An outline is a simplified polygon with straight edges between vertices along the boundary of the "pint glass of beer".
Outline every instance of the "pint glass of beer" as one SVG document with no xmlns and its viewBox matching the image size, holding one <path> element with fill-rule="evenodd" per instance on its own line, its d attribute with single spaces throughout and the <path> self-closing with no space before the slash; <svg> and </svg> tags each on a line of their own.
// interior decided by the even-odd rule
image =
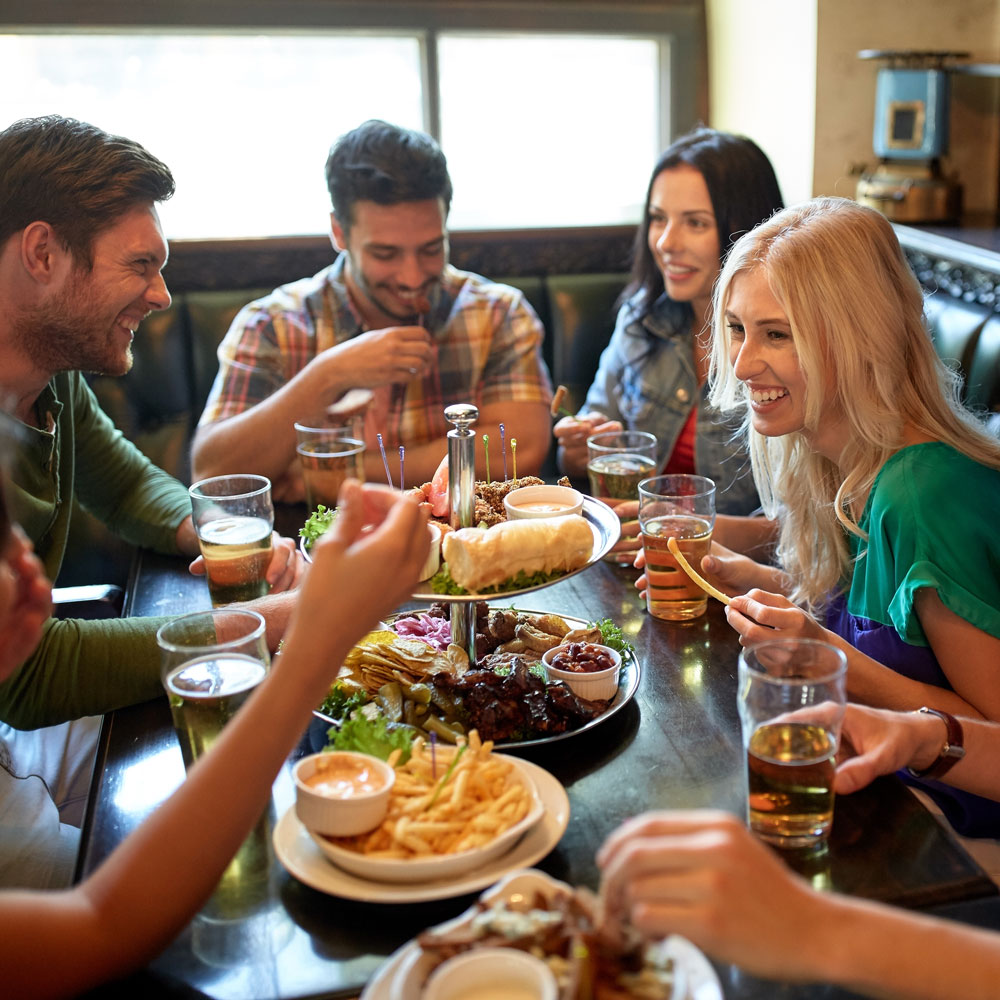
<svg viewBox="0 0 1000 1000">
<path fill-rule="evenodd" d="M 639 523 L 646 562 L 647 610 L 656 618 L 671 621 L 687 621 L 703 616 L 707 607 L 707 595 L 682 569 L 668 548 L 669 538 L 674 537 L 682 554 L 693 567 L 700 570 L 701 559 L 709 552 L 715 520 L 715 483 L 708 478 L 689 474 L 670 474 L 643 480 L 639 485 Z"/>
<path fill-rule="evenodd" d="M 622 540 L 603 558 L 618 565 L 631 566 L 638 548 L 636 514 L 639 482 L 651 475 L 655 467 L 657 440 L 653 434 L 640 431 L 625 430 L 604 432 L 587 437 L 588 456 L 587 471 L 591 495 L 607 504 L 618 513 L 622 524 Z M 631 525 L 631 533 L 625 526 Z"/>
<path fill-rule="evenodd" d="M 198 612 L 176 618 L 160 626 L 156 635 L 161 657 L 161 678 L 169 700 L 174 725 L 187 769 L 215 742 L 225 725 L 266 675 L 270 662 L 265 635 L 265 621 L 259 613 L 245 609 L 217 608 L 211 611 Z"/>
<path fill-rule="evenodd" d="M 342 484 L 346 478 L 364 479 L 364 453 L 366 448 L 359 418 L 342 425 L 314 427 L 295 423 L 297 442 L 296 450 L 302 474 L 307 504 L 313 512 L 320 503 L 330 509 L 336 506 Z"/>
<path fill-rule="evenodd" d="M 266 477 L 254 475 L 227 475 L 203 480 L 190 487 L 193 521 L 205 563 L 208 584 L 213 607 L 250 600 L 268 594 L 266 573 L 271 557 L 274 515 L 270 482 Z"/>
<path fill-rule="evenodd" d="M 833 820 L 835 760 L 845 707 L 847 662 L 844 652 L 832 644 L 812 639 L 776 638 L 753 645 L 740 653 L 738 674 L 739 708 L 746 759 L 749 826 L 763 839 L 779 847 L 801 848 L 823 843 L 829 835 Z"/>
</svg>

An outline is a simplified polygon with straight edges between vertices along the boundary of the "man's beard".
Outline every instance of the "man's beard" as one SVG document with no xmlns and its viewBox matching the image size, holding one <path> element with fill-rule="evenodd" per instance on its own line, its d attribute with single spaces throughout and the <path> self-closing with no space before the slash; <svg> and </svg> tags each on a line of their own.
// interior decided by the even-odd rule
<svg viewBox="0 0 1000 1000">
<path fill-rule="evenodd" d="M 23 312 L 13 322 L 14 346 L 38 368 L 49 373 L 74 370 L 107 375 L 125 375 L 131 368 L 133 362 L 131 344 L 122 354 L 113 342 L 114 326 L 93 317 L 100 310 L 89 308 L 93 301 L 84 293 L 73 310 L 66 308 L 65 301 L 73 296 L 74 288 L 58 302 L 47 303 Z"/>
</svg>

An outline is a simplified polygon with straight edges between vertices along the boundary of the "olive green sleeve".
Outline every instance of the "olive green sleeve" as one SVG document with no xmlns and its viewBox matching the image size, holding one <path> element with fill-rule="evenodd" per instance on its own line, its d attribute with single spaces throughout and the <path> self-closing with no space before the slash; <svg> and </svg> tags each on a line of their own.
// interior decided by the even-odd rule
<svg viewBox="0 0 1000 1000">
<path fill-rule="evenodd" d="M 49 620 L 44 629 L 42 639 L 34 654 L 0 687 L 0 719 L 16 728 L 33 729 L 89 715 L 96 715 L 162 695 L 156 631 L 169 617 L 93 620 Z"/>
</svg>

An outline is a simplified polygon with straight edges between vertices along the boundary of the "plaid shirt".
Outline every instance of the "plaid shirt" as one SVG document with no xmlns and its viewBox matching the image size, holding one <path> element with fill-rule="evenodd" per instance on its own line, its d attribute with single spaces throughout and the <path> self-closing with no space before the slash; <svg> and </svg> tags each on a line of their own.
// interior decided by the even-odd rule
<svg viewBox="0 0 1000 1000">
<path fill-rule="evenodd" d="M 536 402 L 548 405 L 553 392 L 540 351 L 544 330 L 534 311 L 518 290 L 448 266 L 430 297 L 432 308 L 424 322 L 437 347 L 437 364 L 422 378 L 391 386 L 388 417 L 381 424 L 386 447 L 417 444 L 443 437 L 451 427 L 444 419 L 444 408 L 454 403 Z M 246 305 L 235 318 L 218 351 L 220 368 L 199 423 L 204 425 L 239 414 L 265 399 L 303 369 L 319 352 L 357 336 L 364 331 L 344 284 L 344 254 L 330 266 L 312 277 L 280 287 L 269 296 Z"/>
</svg>

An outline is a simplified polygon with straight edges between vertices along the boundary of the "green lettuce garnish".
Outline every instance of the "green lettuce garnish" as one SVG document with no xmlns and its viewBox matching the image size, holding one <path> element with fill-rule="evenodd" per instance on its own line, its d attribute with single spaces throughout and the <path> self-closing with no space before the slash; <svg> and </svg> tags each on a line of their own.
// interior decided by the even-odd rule
<svg viewBox="0 0 1000 1000">
<path fill-rule="evenodd" d="M 310 548 L 318 538 L 328 530 L 337 515 L 337 508 L 328 508 L 319 503 L 316 509 L 309 517 L 299 532 L 300 536 L 306 540 L 306 549 Z"/>
<path fill-rule="evenodd" d="M 387 759 L 393 750 L 398 749 L 401 753 L 398 764 L 404 764 L 410 757 L 412 741 L 414 734 L 410 728 L 400 726 L 390 728 L 384 716 L 378 715 L 370 719 L 359 713 L 352 718 L 347 718 L 339 728 L 331 728 L 329 733 L 330 739 L 327 749 L 352 751 L 369 754 L 383 760 Z"/>
<path fill-rule="evenodd" d="M 513 590 L 517 590 L 541 585 L 558 579 L 565 575 L 564 571 L 556 571 L 546 573 L 541 571 L 531 574 L 520 571 L 512 577 L 502 583 L 482 589 L 481 594 L 498 594 Z M 441 568 L 429 580 L 432 592 L 439 594 L 464 595 L 469 592 L 453 580 L 446 563 L 442 563 Z"/>
</svg>

